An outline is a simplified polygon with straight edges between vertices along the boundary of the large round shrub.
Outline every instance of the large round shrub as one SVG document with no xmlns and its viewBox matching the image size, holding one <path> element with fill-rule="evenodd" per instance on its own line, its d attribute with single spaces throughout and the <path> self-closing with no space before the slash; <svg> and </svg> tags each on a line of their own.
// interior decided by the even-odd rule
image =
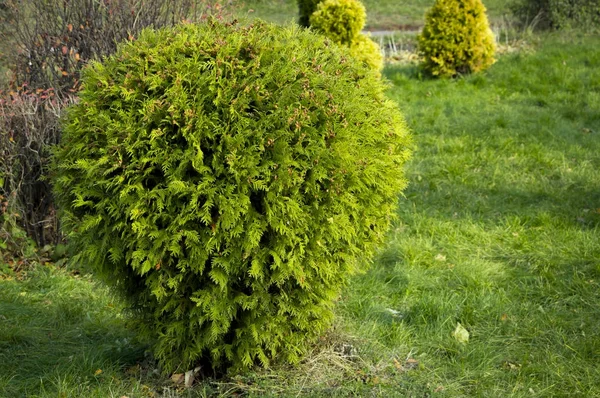
<svg viewBox="0 0 600 398">
<path fill-rule="evenodd" d="M 427 11 L 423 30 L 418 38 L 418 45 L 419 51 L 423 58 L 423 67 L 426 71 L 435 76 L 452 76 L 480 71 L 488 68 L 494 63 L 495 41 L 486 14 L 486 10 L 481 0 L 436 0 L 433 6 Z"/>
<path fill-rule="evenodd" d="M 90 264 L 104 280 L 126 296 L 137 314 L 140 330 L 154 340 L 154 352 L 166 372 L 188 369 L 201 359 L 211 359 L 214 365 L 246 367 L 258 362 L 265 365 L 275 357 L 296 363 L 305 351 L 308 343 L 327 329 L 332 317 L 332 306 L 349 274 L 361 268 L 385 233 L 404 184 L 403 167 L 408 155 L 408 134 L 396 105 L 385 98 L 383 83 L 347 51 L 300 27 L 279 27 L 261 22 L 244 27 L 210 20 L 204 25 L 181 25 L 172 30 L 144 31 L 137 41 L 122 44 L 115 55 L 85 69 L 79 103 L 69 110 L 64 133 L 54 161 L 55 187 L 64 225 L 80 255 L 79 261 Z"/>
</svg>

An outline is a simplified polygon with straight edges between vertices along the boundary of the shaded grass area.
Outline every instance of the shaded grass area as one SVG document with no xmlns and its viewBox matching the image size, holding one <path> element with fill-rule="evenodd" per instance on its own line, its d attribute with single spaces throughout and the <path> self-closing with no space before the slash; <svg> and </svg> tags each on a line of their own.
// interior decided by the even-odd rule
<svg viewBox="0 0 600 398">
<path fill-rule="evenodd" d="M 118 306 L 105 289 L 95 286 L 89 276 L 81 278 L 50 267 L 38 266 L 25 281 L 9 280 L 0 280 L 0 397 L 40 396 L 71 396 L 75 397 L 92 396 L 112 396 L 110 392 L 122 390 L 125 385 L 134 392 L 144 390 L 141 383 L 129 381 L 128 372 L 144 355 L 144 346 L 134 342 L 134 337 L 126 328 Z"/>
<path fill-rule="evenodd" d="M 0 396 L 80 397 L 261 396 L 528 396 L 600 397 L 600 289 L 600 52 L 600 37 L 563 33 L 543 38 L 535 52 L 505 55 L 486 73 L 454 80 L 426 80 L 411 66 L 389 66 L 385 72 L 392 84 L 388 95 L 398 101 L 416 138 L 417 148 L 409 168 L 410 185 L 399 203 L 399 218 L 370 271 L 353 279 L 337 306 L 336 326 L 299 368 L 275 367 L 218 380 L 208 379 L 187 391 L 152 373 L 155 366 L 144 354 L 145 348 L 127 328 L 120 307 L 106 291 L 86 277 L 76 277 L 64 271 L 40 266 L 24 281 L 0 280 Z M 469 343 L 460 343 L 451 335 L 459 321 L 470 333 Z"/>
<path fill-rule="evenodd" d="M 362 0 L 367 10 L 367 29 L 376 30 L 415 29 L 423 25 L 425 11 L 434 4 L 434 0 Z M 295 0 L 245 0 L 235 3 L 237 16 L 246 16 L 264 19 L 278 23 L 283 23 L 297 20 L 297 4 Z M 488 10 L 488 15 L 493 21 L 498 20 L 504 15 L 509 14 L 509 2 L 501 0 L 483 0 L 484 4 Z"/>
</svg>

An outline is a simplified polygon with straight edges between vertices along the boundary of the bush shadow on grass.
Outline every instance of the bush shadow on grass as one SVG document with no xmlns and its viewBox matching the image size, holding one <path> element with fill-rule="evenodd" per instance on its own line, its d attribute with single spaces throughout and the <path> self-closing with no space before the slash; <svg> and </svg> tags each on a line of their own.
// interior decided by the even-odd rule
<svg viewBox="0 0 600 398">
<path fill-rule="evenodd" d="M 123 370 L 143 359 L 145 346 L 135 341 L 133 333 L 127 329 L 125 323 L 109 298 L 88 280 L 76 280 L 64 272 L 40 266 L 26 281 L 0 280 L 0 396 L 12 397 L 36 395 L 52 395 L 85 396 L 86 392 L 99 390 L 99 384 L 118 385 Z M 109 384 L 105 381 L 114 378 Z"/>
</svg>

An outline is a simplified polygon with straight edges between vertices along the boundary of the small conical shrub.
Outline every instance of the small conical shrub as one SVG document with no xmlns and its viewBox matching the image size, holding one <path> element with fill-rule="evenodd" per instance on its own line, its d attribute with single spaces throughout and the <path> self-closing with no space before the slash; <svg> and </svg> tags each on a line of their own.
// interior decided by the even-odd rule
<svg viewBox="0 0 600 398">
<path fill-rule="evenodd" d="M 336 43 L 350 48 L 350 53 L 357 59 L 361 61 L 370 68 L 378 73 L 383 67 L 383 58 L 379 46 L 366 35 L 361 33 L 366 21 L 366 11 L 362 3 L 358 0 L 325 0 L 317 6 L 316 11 L 311 15 L 310 19 L 311 27 Z"/>
<path fill-rule="evenodd" d="M 319 3 L 324 0 L 297 0 L 299 11 L 299 18 L 298 22 L 300 26 L 306 27 L 310 27 L 310 17 L 316 10 Z"/>
<path fill-rule="evenodd" d="M 452 76 L 480 71 L 485 69 L 494 63 L 495 42 L 493 34 L 489 26 L 485 8 L 481 0 L 436 0 L 433 6 L 426 14 L 424 28 L 418 39 L 418 46 L 420 54 L 423 58 L 423 68 L 433 76 Z"/>
<path fill-rule="evenodd" d="M 339 44 L 350 46 L 354 40 L 359 34 L 365 25 L 366 19 L 366 10 L 362 3 L 358 0 L 325 0 L 319 3 L 314 13 L 310 17 L 310 26 L 323 34 L 335 42 Z"/>
<path fill-rule="evenodd" d="M 399 192 L 405 185 L 403 166 L 408 157 L 409 135 L 396 105 L 386 98 L 383 83 L 345 49 L 306 29 L 255 22 L 247 27 L 210 20 L 202 25 L 179 25 L 175 29 L 145 30 L 135 42 L 121 43 L 116 54 L 84 69 L 80 101 L 69 110 L 53 164 L 54 185 L 64 227 L 78 256 L 75 260 L 90 265 L 100 277 L 129 300 L 141 332 L 152 339 L 155 355 L 165 372 L 189 369 L 201 360 L 238 369 L 258 363 L 266 365 L 275 358 L 297 363 L 311 342 L 326 330 L 332 318 L 332 307 L 349 275 L 363 268 L 386 231 L 395 212 Z"/>
</svg>

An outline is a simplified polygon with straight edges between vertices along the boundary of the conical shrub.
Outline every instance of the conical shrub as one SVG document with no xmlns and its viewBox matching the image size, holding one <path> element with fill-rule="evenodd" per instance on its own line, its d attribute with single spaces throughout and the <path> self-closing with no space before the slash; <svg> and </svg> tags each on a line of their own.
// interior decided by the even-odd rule
<svg viewBox="0 0 600 398">
<path fill-rule="evenodd" d="M 426 14 L 424 29 L 418 37 L 418 44 L 419 52 L 423 59 L 422 68 L 434 76 L 453 76 L 481 71 L 492 65 L 494 61 L 495 41 L 486 14 L 486 10 L 481 0 L 437 0 Z"/>
<path fill-rule="evenodd" d="M 366 20 L 366 10 L 363 4 L 358 0 L 324 0 L 318 4 L 317 8 L 310 17 L 310 26 L 337 43 L 349 46 L 359 34 L 364 27 Z"/>
<path fill-rule="evenodd" d="M 200 361 L 209 361 L 215 367 L 245 368 L 257 363 L 267 366 L 274 358 L 296 363 L 332 321 L 332 307 L 351 274 L 364 268 L 396 213 L 398 195 L 405 185 L 403 167 L 409 155 L 409 134 L 396 105 L 385 97 L 385 85 L 345 48 L 331 45 L 323 37 L 300 27 L 281 27 L 258 21 L 245 27 L 210 20 L 200 25 L 179 25 L 175 29 L 145 30 L 135 42 L 121 43 L 116 54 L 84 69 L 80 101 L 68 110 L 62 138 L 53 161 L 53 181 L 63 223 L 79 262 L 87 264 L 130 303 L 141 333 L 149 338 L 164 372 L 188 370 Z"/>
<path fill-rule="evenodd" d="M 323 0 L 317 7 L 315 11 L 310 18 L 311 27 L 336 43 L 350 48 L 350 53 L 356 58 L 363 62 L 373 70 L 379 73 L 383 66 L 383 58 L 379 46 L 366 35 L 361 33 L 366 21 L 366 11 L 364 5 L 358 0 Z"/>
</svg>

